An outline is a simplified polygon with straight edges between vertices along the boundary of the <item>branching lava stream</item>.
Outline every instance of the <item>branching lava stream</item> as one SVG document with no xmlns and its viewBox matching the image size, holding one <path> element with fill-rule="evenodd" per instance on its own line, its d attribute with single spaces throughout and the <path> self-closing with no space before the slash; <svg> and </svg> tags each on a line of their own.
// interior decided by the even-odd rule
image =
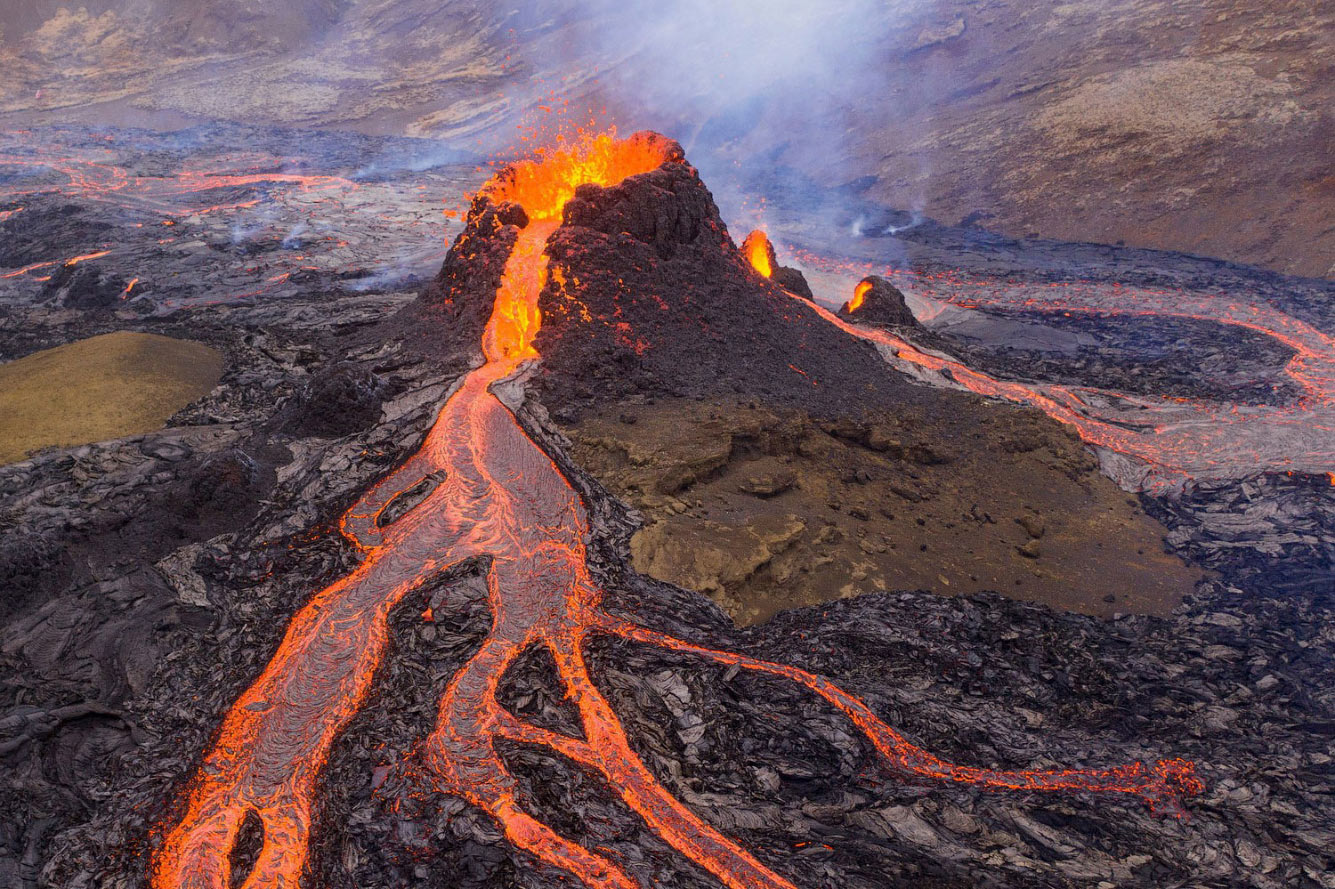
<svg viewBox="0 0 1335 889">
<path fill-rule="evenodd" d="M 512 844 L 596 889 L 635 889 L 639 884 L 615 862 L 561 836 L 522 809 L 515 780 L 496 751 L 500 738 L 546 746 L 595 773 L 668 844 L 732 889 L 793 886 L 672 797 L 632 751 L 616 713 L 591 678 L 583 650 L 590 636 L 617 636 L 799 683 L 849 717 L 892 768 L 902 773 L 973 784 L 989 789 L 1107 791 L 1138 796 L 1156 809 L 1180 815 L 1180 796 L 1201 789 L 1190 763 L 1173 759 L 1149 769 L 1139 763 L 1105 770 L 997 771 L 948 764 L 907 742 L 854 696 L 803 670 L 702 647 L 606 615 L 585 560 L 589 523 L 580 496 L 490 388 L 538 357 L 532 341 L 541 321 L 536 300 L 546 277 L 545 245 L 576 185 L 586 182 L 608 185 L 671 161 L 661 137 L 643 133 L 619 142 L 606 135 L 511 168 L 485 186 L 491 199 L 521 203 L 529 217 L 506 265 L 483 341 L 485 361 L 449 396 L 420 451 L 364 495 L 343 518 L 342 528 L 366 556 L 356 570 L 315 595 L 294 617 L 267 668 L 226 714 L 219 735 L 191 783 L 181 820 L 168 826 L 152 866 L 152 885 L 160 889 L 232 887 L 231 852 L 243 823 L 258 818 L 263 827 L 262 848 L 242 887 L 298 887 L 305 871 L 317 783 L 333 742 L 362 705 L 387 646 L 389 614 L 404 595 L 460 561 L 487 556 L 492 628 L 480 649 L 452 679 L 441 701 L 435 729 L 413 758 L 440 793 L 460 796 L 491 815 Z M 568 737 L 521 721 L 497 703 L 497 684 L 522 652 L 535 644 L 551 650 L 563 688 L 578 710 L 584 737 Z M 444 480 L 408 514 L 382 528 L 378 516 L 396 495 L 430 476 Z"/>
</svg>

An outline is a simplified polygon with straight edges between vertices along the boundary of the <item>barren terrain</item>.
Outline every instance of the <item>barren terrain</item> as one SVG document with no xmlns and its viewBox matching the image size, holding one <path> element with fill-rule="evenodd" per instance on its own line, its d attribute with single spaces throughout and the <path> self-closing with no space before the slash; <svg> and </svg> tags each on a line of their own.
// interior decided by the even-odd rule
<svg viewBox="0 0 1335 889">
<path fill-rule="evenodd" d="M 845 598 L 870 590 L 921 589 L 948 595 L 992 591 L 1069 610 L 1106 616 L 1121 613 L 1169 614 L 1201 577 L 1164 550 L 1164 529 L 1097 471 L 1097 464 L 1063 428 L 1031 413 L 960 401 L 947 419 L 925 411 L 902 412 L 864 423 L 820 423 L 803 414 L 728 403 L 661 403 L 617 409 L 615 416 L 589 418 L 569 433 L 577 444 L 571 454 L 606 486 L 645 514 L 648 523 L 630 541 L 634 567 L 658 579 L 707 593 L 739 623 L 765 621 L 781 610 Z"/>
<path fill-rule="evenodd" d="M 604 593 L 602 627 L 637 624 L 678 640 L 676 648 L 647 633 L 589 636 L 583 690 L 603 697 L 645 770 L 697 822 L 747 849 L 762 866 L 799 885 L 880 889 L 888 880 L 940 886 L 1251 885 L 1259 889 L 1329 889 L 1334 487 L 1327 476 L 1333 286 L 1173 254 L 986 236 L 974 229 L 919 225 L 903 240 L 825 234 L 782 215 L 783 226 L 822 250 L 800 259 L 825 306 L 848 298 L 847 282 L 890 248 L 911 251 L 895 275 L 927 328 L 905 332 L 836 317 L 747 266 L 703 184 L 682 166 L 579 192 L 546 244 L 553 271 L 539 296 L 541 361 L 496 388 L 507 410 L 491 410 L 587 517 L 588 572 Z M 312 596 L 376 560 L 339 528 L 350 507 L 405 473 L 461 379 L 478 367 L 481 332 L 524 219 L 514 208 L 481 207 L 442 267 L 440 253 L 458 224 L 438 214 L 482 178 L 472 163 L 436 163 L 422 141 L 214 125 L 175 134 L 54 128 L 10 135 L 3 144 L 0 352 L 9 361 L 116 330 L 191 339 L 224 354 L 223 378 L 161 428 L 61 450 L 50 449 L 0 469 L 0 882 L 26 887 L 144 885 L 164 825 L 179 824 L 185 784 Z M 388 644 L 363 703 L 312 785 L 313 837 L 306 881 L 319 886 L 547 886 L 562 878 L 548 860 L 520 851 L 470 789 L 425 783 L 410 765 L 440 713 L 440 699 L 493 635 L 489 542 L 379 616 Z M 599 774 L 543 747 L 559 731 L 582 751 L 569 700 L 541 646 L 521 654 L 488 691 L 497 724 L 530 726 L 527 742 L 474 746 L 512 777 L 517 805 L 648 886 L 718 886 L 693 858 L 679 854 Z M 781 612 L 741 629 L 707 596 L 638 571 L 635 537 L 661 521 L 711 521 L 742 504 L 836 528 L 848 581 L 835 577 L 784 602 L 838 601 Z M 1101 507 L 1117 519 L 1104 547 L 1187 564 L 1175 588 L 1142 609 L 1163 614 L 1095 617 L 1018 599 L 1038 598 L 1011 588 L 949 596 L 926 590 L 883 591 L 856 553 L 876 557 L 885 586 L 928 585 L 939 544 L 955 571 L 970 545 L 1053 574 L 1079 569 L 1078 551 L 1100 533 Z M 987 770 L 1088 771 L 1134 762 L 1194 761 L 1205 790 L 1184 800 L 1189 820 L 1154 812 L 1133 795 L 1013 783 L 984 790 L 907 770 L 793 676 L 821 676 L 935 756 Z M 435 476 L 352 518 L 367 535 L 410 533 Z M 670 464 L 722 455 L 718 476 L 698 477 L 696 502 L 650 501 L 634 485 L 657 487 Z M 1005 500 L 982 472 L 1049 487 L 1071 508 L 1051 515 L 1042 490 Z M 508 446 L 488 451 L 490 484 L 522 485 L 535 472 L 507 470 Z M 293 719 L 288 700 L 245 699 L 240 717 Z M 235 853 L 239 870 L 267 836 L 249 816 Z M 618 465 L 622 449 L 677 440 L 639 467 Z M 981 530 L 970 540 L 952 514 L 977 495 Z M 983 416 L 1005 417 L 995 441 L 961 442 Z M 287 747 L 269 735 L 265 768 L 282 771 Z M 525 533 L 570 533 L 567 521 L 516 524 Z M 782 440 L 785 422 L 811 445 L 809 459 Z M 1121 602 L 1047 600 L 1063 608 L 1116 609 Z M 676 416 L 698 421 L 698 440 L 665 426 Z M 912 561 L 891 559 L 890 543 L 920 547 Z M 1246 324 L 1247 373 L 1231 329 Z M 1080 430 L 1084 446 L 1036 409 Z M 319 693 L 321 670 L 296 675 Z M 427 562 L 407 553 L 400 563 L 421 572 Z"/>
<path fill-rule="evenodd" d="M 1217 0 L 1185 7 L 1166 0 L 1084 0 L 1056 5 L 997 0 L 889 4 L 861 29 L 843 24 L 872 42 L 852 48 L 865 63 L 832 95 L 791 103 L 784 83 L 749 84 L 739 93 L 664 92 L 650 77 L 665 55 L 655 29 L 635 37 L 638 7 L 597 0 L 579 6 L 541 1 L 514 10 L 472 0 L 432 3 L 421 0 L 307 0 L 301 4 L 116 2 L 81 3 L 75 11 L 46 0 L 0 11 L 0 121 L 11 127 L 65 121 L 175 126 L 210 119 L 326 127 L 441 139 L 447 146 L 492 148 L 514 143 L 514 123 L 554 103 L 597 109 L 628 131 L 648 125 L 679 134 L 720 189 L 736 163 L 745 169 L 735 200 L 762 207 L 776 167 L 786 166 L 829 185 L 846 185 L 883 204 L 952 223 L 962 220 L 1004 233 L 1188 251 L 1307 276 L 1335 276 L 1335 186 L 1329 158 L 1335 138 L 1332 11 L 1320 0 L 1254 4 Z"/>
</svg>

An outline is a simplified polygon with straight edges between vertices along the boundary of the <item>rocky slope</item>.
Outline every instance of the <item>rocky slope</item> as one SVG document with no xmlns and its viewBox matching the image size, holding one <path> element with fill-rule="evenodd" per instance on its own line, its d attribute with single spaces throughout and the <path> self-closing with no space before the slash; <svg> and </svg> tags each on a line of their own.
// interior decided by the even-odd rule
<svg viewBox="0 0 1335 889">
<path fill-rule="evenodd" d="M 612 407 L 568 427 L 576 460 L 646 517 L 646 525 L 631 540 L 632 566 L 647 575 L 708 594 L 740 624 L 760 623 L 782 610 L 860 595 L 870 590 L 921 589 L 952 596 L 989 590 L 1067 610 L 1106 616 L 1130 612 L 1167 615 L 1202 577 L 1164 549 L 1164 528 L 1145 517 L 1138 504 L 1097 472 L 1096 463 L 1062 427 L 1030 412 L 956 402 L 949 413 L 913 408 L 859 422 L 821 422 L 800 411 L 771 411 L 756 403 L 666 400 Z"/>
<path fill-rule="evenodd" d="M 939 8 L 942 20 L 960 22 L 963 33 L 934 42 L 911 55 L 910 71 L 890 91 L 904 114 L 890 126 L 878 115 L 859 115 L 850 125 L 870 138 L 856 140 L 858 167 L 877 176 L 869 192 L 892 206 L 919 206 L 932 216 L 950 221 L 965 219 L 1012 234 L 1182 250 L 1312 276 L 1335 277 L 1335 185 L 1324 157 L 1335 134 L 1335 97 L 1329 52 L 1335 29 L 1329 5 L 1303 0 L 1258 6 L 1219 0 L 1185 7 L 1163 0 L 1093 1 L 1052 6 L 1000 1 Z"/>
</svg>

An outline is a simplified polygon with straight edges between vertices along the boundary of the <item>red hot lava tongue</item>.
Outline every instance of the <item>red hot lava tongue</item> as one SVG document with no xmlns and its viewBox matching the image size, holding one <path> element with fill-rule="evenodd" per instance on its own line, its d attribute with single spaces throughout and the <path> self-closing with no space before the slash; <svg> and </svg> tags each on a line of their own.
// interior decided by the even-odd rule
<svg viewBox="0 0 1335 889">
<path fill-rule="evenodd" d="M 909 744 L 857 699 L 821 678 L 794 668 L 690 644 L 614 617 L 600 609 L 601 592 L 588 571 L 585 541 L 590 532 L 583 503 L 555 465 L 490 389 L 537 355 L 543 318 L 539 295 L 552 292 L 543 246 L 556 257 L 554 230 L 563 207 L 568 222 L 609 218 L 588 210 L 628 175 L 668 186 L 686 170 L 668 141 L 647 134 L 618 142 L 607 136 L 552 153 L 498 176 L 483 192 L 495 208 L 518 202 L 528 223 L 512 233 L 498 211 L 490 223 L 512 240 L 481 338 L 486 359 L 447 400 L 420 451 L 364 495 L 344 516 L 341 528 L 365 556 L 355 571 L 315 594 L 294 617 L 268 666 L 226 715 L 214 745 L 191 783 L 183 817 L 168 826 L 153 861 L 152 886 L 261 889 L 299 886 L 306 868 L 312 811 L 330 745 L 361 707 L 386 649 L 388 616 L 403 596 L 449 566 L 489 555 L 487 579 L 494 625 L 479 651 L 452 679 L 442 698 L 434 732 L 420 744 L 413 761 L 442 794 L 458 795 L 494 818 L 509 843 L 595 889 L 635 889 L 638 884 L 613 859 L 568 840 L 523 810 L 514 779 L 496 750 L 503 739 L 548 747 L 594 773 L 662 839 L 731 889 L 794 889 L 791 884 L 668 794 L 631 748 L 618 717 L 592 680 L 584 656 L 585 643 L 595 633 L 627 638 L 798 683 L 836 708 L 878 749 L 888 766 L 905 773 L 999 789 L 1104 791 L 1139 796 L 1154 806 L 1178 812 L 1178 795 L 1198 788 L 1189 763 L 1170 762 L 1150 770 L 1138 763 L 1106 770 L 999 771 L 948 764 Z M 521 720 L 497 703 L 498 682 L 520 654 L 535 644 L 550 650 L 563 691 L 577 708 L 583 737 L 564 736 Z M 700 237 L 739 269 L 744 268 L 714 215 L 623 216 L 612 233 L 584 227 L 616 245 L 625 233 L 646 249 L 672 251 Z M 232 874 L 233 849 L 244 823 L 262 824 L 262 845 L 248 874 Z M 428 477 L 444 479 L 406 515 L 382 523 L 385 506 Z M 550 277 L 573 286 L 574 279 L 557 267 Z M 462 236 L 454 252 L 470 251 Z"/>
</svg>

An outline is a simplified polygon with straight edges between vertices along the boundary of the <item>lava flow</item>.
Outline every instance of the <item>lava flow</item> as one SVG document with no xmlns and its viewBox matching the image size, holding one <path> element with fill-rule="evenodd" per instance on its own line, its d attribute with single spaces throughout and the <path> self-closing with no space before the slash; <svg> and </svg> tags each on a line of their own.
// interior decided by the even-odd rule
<svg viewBox="0 0 1335 889">
<path fill-rule="evenodd" d="M 631 889 L 639 885 L 617 862 L 564 837 L 524 811 L 518 785 L 496 749 L 502 738 L 547 747 L 595 773 L 664 841 L 732 889 L 793 886 L 671 796 L 632 750 L 618 717 L 590 675 L 584 652 L 588 639 L 599 634 L 620 637 L 799 683 L 844 714 L 896 772 L 999 789 L 1104 791 L 1138 796 L 1154 808 L 1180 815 L 1180 795 L 1200 791 L 1191 763 L 1177 760 L 1101 770 L 999 771 L 948 764 L 907 742 L 856 698 L 804 670 L 691 644 L 611 616 L 600 609 L 601 592 L 585 564 L 589 524 L 583 503 L 562 472 L 491 389 L 495 383 L 517 380 L 537 354 L 533 338 L 541 323 L 537 299 L 546 277 L 545 246 L 577 184 L 608 185 L 666 163 L 681 163 L 680 149 L 660 136 L 641 134 L 622 141 L 603 136 L 510 168 L 485 185 L 484 195 L 494 202 L 517 201 L 529 217 L 510 254 L 483 338 L 484 364 L 468 374 L 446 402 L 419 452 L 362 496 L 343 518 L 342 529 L 365 554 L 354 572 L 315 594 L 293 619 L 265 671 L 226 714 L 215 743 L 193 779 L 180 822 L 169 826 L 153 862 L 153 887 L 296 887 L 303 877 L 318 779 L 335 739 L 362 705 L 387 646 L 390 610 L 407 594 L 463 561 L 486 557 L 492 628 L 479 650 L 454 676 L 443 695 L 434 732 L 421 742 L 412 760 L 440 793 L 459 796 L 491 815 L 515 847 L 597 889 Z M 539 644 L 551 651 L 564 692 L 577 708 L 583 737 L 563 735 L 522 721 L 499 704 L 496 689 L 507 670 L 526 649 Z M 244 823 L 262 823 L 262 845 L 249 874 L 232 874 L 232 850 Z M 431 493 L 403 517 L 384 524 L 385 506 L 425 480 L 440 480 Z"/>
<path fill-rule="evenodd" d="M 66 178 L 65 184 L 46 183 L 34 190 L 3 189 L 6 200 L 50 193 L 92 200 L 113 201 L 123 206 L 134 207 L 173 216 L 229 210 L 253 206 L 260 202 L 258 198 L 249 198 L 182 210 L 173 201 L 182 196 L 270 186 L 288 186 L 302 192 L 355 189 L 357 184 L 343 177 L 326 175 L 306 175 L 273 171 L 257 172 L 221 172 L 186 169 L 171 177 L 133 175 L 113 162 L 111 152 L 100 152 L 91 156 L 29 156 L 0 152 L 0 166 L 38 172 L 46 171 Z"/>
<path fill-rule="evenodd" d="M 145 295 L 156 310 L 250 298 L 265 294 L 293 296 L 316 277 L 329 276 L 353 291 L 388 286 L 439 264 L 447 222 L 436 202 L 426 200 L 421 182 L 396 170 L 360 177 L 341 166 L 323 166 L 349 160 L 314 144 L 300 157 L 286 157 L 222 144 L 205 156 L 181 157 L 181 137 L 143 135 L 91 142 L 77 131 L 39 135 L 0 131 L 0 224 L 15 233 L 15 216 L 49 237 L 23 237 L 0 254 L 0 261 L 22 264 L 0 269 L 4 293 L 34 299 L 59 266 L 73 263 L 54 253 L 41 255 L 71 235 L 101 228 L 102 222 L 117 229 L 115 254 L 118 262 L 133 256 L 142 285 L 125 294 L 127 300 Z M 467 176 L 455 165 L 445 165 L 426 180 Z M 104 239 L 100 245 L 60 248 L 85 255 L 112 242 Z M 81 212 L 65 220 L 70 205 Z M 309 167 L 323 172 L 289 172 Z"/>
<path fill-rule="evenodd" d="M 1146 491 L 1171 490 L 1191 480 L 1244 476 L 1262 468 L 1321 473 L 1335 462 L 1335 338 L 1265 303 L 1222 295 L 1083 282 L 1038 284 L 967 280 L 954 273 L 921 275 L 886 269 L 885 274 L 902 280 L 906 292 L 925 282 L 931 286 L 928 315 L 939 314 L 944 304 L 973 309 L 1185 319 L 1243 328 L 1269 336 L 1294 352 L 1282 371 L 1302 393 L 1293 403 L 1281 405 L 1242 405 L 1166 396 L 1141 396 L 1081 386 L 1003 380 L 974 369 L 948 356 L 917 345 L 890 330 L 850 323 L 817 305 L 815 310 L 847 332 L 876 344 L 904 371 L 994 397 L 1030 405 L 1075 428 L 1087 443 L 1134 459 L 1119 461 L 1114 473 L 1120 484 Z M 804 264 L 841 273 L 870 271 L 868 266 L 835 264 L 809 253 L 801 254 Z M 856 289 L 847 311 L 857 312 L 863 292 Z"/>
<path fill-rule="evenodd" d="M 864 303 L 866 295 L 872 288 L 872 282 L 864 280 L 856 285 L 853 296 L 847 305 L 847 311 L 851 313 L 860 309 Z"/>
</svg>

